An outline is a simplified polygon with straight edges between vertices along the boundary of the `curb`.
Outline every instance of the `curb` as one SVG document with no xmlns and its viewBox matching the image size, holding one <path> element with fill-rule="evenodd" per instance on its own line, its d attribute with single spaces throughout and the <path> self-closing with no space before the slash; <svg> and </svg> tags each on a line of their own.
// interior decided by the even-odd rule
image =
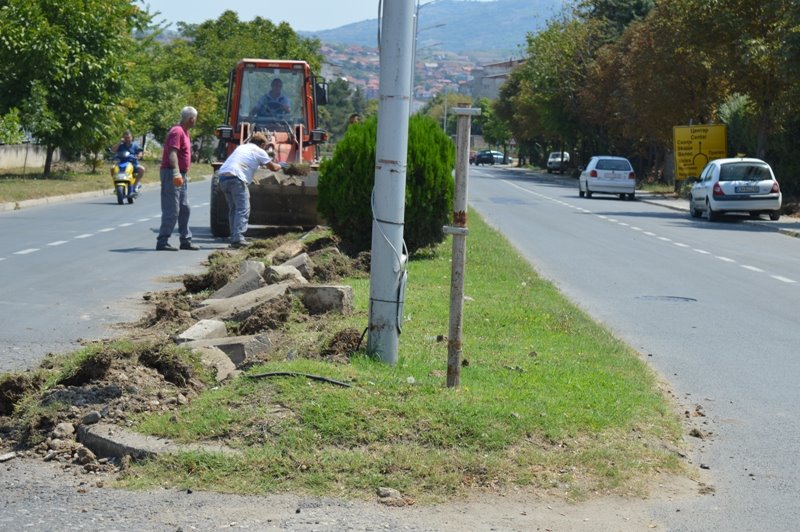
<svg viewBox="0 0 800 532">
<path fill-rule="evenodd" d="M 125 455 L 137 460 L 156 457 L 160 454 L 175 454 L 183 452 L 199 452 L 212 453 L 235 456 L 241 455 L 240 451 L 227 447 L 218 445 L 198 444 L 183 445 L 175 443 L 172 440 L 139 434 L 117 425 L 102 423 L 92 425 L 80 425 L 77 430 L 77 440 L 97 456 L 103 458 L 113 458 L 122 459 Z"/>
</svg>

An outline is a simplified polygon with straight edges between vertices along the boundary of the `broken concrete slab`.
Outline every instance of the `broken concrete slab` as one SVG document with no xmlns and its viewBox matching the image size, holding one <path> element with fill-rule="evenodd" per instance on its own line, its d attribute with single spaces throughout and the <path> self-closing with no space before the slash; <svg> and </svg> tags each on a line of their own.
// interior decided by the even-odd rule
<svg viewBox="0 0 800 532">
<path fill-rule="evenodd" d="M 264 271 L 266 267 L 264 263 L 260 261 L 249 260 L 245 260 L 240 263 L 240 274 L 244 274 L 248 271 L 254 271 L 261 275 Z"/>
<path fill-rule="evenodd" d="M 284 295 L 291 283 L 283 282 L 263 287 L 234 297 L 222 299 L 206 299 L 201 305 L 190 314 L 196 319 L 206 319 L 215 318 L 223 320 L 233 319 L 239 321 L 243 321 L 260 305 Z"/>
<path fill-rule="evenodd" d="M 291 288 L 291 293 L 298 295 L 303 303 L 311 314 L 321 314 L 329 312 L 336 312 L 344 314 L 348 314 L 352 312 L 353 308 L 353 291 L 352 287 L 345 285 L 304 285 L 302 286 L 296 286 Z"/>
<path fill-rule="evenodd" d="M 237 296 L 261 288 L 267 284 L 262 276 L 264 268 L 262 267 L 260 272 L 257 268 L 248 269 L 242 273 L 235 279 L 224 286 L 212 294 L 208 299 L 224 299 Z"/>
<path fill-rule="evenodd" d="M 291 240 L 286 242 L 268 254 L 266 258 L 273 264 L 280 264 L 304 252 L 305 250 L 305 245 L 301 242 L 297 240 Z"/>
<path fill-rule="evenodd" d="M 270 352 L 273 348 L 273 343 L 267 334 L 259 334 L 257 335 L 251 335 L 199 340 L 188 342 L 182 345 L 190 349 L 196 349 L 206 347 L 216 347 L 226 354 L 229 359 L 238 369 L 247 359 Z"/>
<path fill-rule="evenodd" d="M 127 455 L 134 459 L 152 458 L 160 454 L 175 454 L 188 451 L 230 455 L 239 455 L 239 451 L 222 445 L 206 444 L 178 444 L 168 439 L 139 434 L 119 426 L 105 423 L 100 423 L 93 425 L 82 425 L 78 427 L 77 440 L 100 458 L 122 458 Z"/>
<path fill-rule="evenodd" d="M 205 366 L 215 370 L 215 378 L 218 383 L 222 382 L 229 378 L 234 377 L 238 374 L 237 367 L 226 352 L 215 346 L 210 345 L 208 346 L 200 346 L 192 349 L 200 355 L 201 363 Z"/>
<path fill-rule="evenodd" d="M 264 273 L 264 278 L 271 284 L 285 281 L 294 284 L 307 284 L 308 280 L 304 277 L 296 267 L 284 264 L 276 266 L 267 267 Z"/>
<path fill-rule="evenodd" d="M 309 279 L 313 276 L 315 266 L 309 255 L 306 253 L 302 253 L 286 261 L 281 265 L 286 266 L 292 266 L 296 268 L 304 278 Z"/>
<path fill-rule="evenodd" d="M 176 342 L 179 343 L 209 338 L 218 338 L 227 336 L 227 329 L 224 322 L 217 320 L 205 319 L 199 321 L 180 334 L 176 338 Z"/>
</svg>

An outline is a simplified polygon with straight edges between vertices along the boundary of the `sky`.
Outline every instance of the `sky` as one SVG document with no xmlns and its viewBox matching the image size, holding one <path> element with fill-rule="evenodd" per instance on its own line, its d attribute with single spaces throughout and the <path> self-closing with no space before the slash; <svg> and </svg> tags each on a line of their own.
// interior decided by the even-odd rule
<svg viewBox="0 0 800 532">
<path fill-rule="evenodd" d="M 230 10 L 237 12 L 240 20 L 249 21 L 259 15 L 276 23 L 283 21 L 288 22 L 295 31 L 317 31 L 335 28 L 350 23 L 377 18 L 379 0 L 260 0 L 137 0 L 138 5 L 149 6 L 150 13 L 160 11 L 162 16 L 154 18 L 154 22 L 164 19 L 169 22 L 201 23 L 206 20 L 218 18 L 223 11 Z M 420 4 L 427 3 L 432 0 L 421 0 Z"/>
</svg>

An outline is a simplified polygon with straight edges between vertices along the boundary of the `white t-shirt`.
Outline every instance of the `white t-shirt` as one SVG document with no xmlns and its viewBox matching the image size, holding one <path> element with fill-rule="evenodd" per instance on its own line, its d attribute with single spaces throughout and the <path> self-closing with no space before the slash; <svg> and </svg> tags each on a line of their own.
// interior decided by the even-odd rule
<svg viewBox="0 0 800 532">
<path fill-rule="evenodd" d="M 253 143 L 247 143 L 237 147 L 228 157 L 218 171 L 219 175 L 226 174 L 231 174 L 236 176 L 243 181 L 248 184 L 252 182 L 254 173 L 259 167 L 268 163 L 271 159 L 265 150 Z"/>
</svg>

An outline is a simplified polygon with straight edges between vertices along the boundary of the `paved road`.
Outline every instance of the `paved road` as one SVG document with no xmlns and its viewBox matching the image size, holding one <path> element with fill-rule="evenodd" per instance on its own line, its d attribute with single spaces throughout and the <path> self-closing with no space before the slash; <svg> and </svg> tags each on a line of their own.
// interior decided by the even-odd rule
<svg viewBox="0 0 800 532">
<path fill-rule="evenodd" d="M 798 356 L 797 303 L 800 299 L 800 240 L 777 232 L 776 227 L 797 228 L 795 220 L 752 222 L 741 216 L 714 223 L 690 219 L 685 211 L 664 208 L 645 201 L 622 201 L 615 197 L 598 195 L 591 199 L 577 197 L 576 181 L 505 169 L 475 169 L 470 182 L 471 205 L 510 239 L 544 276 L 554 281 L 563 292 L 636 348 L 672 386 L 682 403 L 692 410 L 699 405 L 707 415 L 703 429 L 712 433 L 699 450 L 694 462 L 707 466 L 717 492 L 676 509 L 674 505 L 654 508 L 652 512 L 672 530 L 787 530 L 796 528 L 800 515 L 800 466 L 796 451 L 800 442 L 797 406 L 800 402 L 800 360 Z"/>
<path fill-rule="evenodd" d="M 77 348 L 78 340 L 114 336 L 112 325 L 137 319 L 144 309 L 141 303 L 143 292 L 167 289 L 176 275 L 191 271 L 202 271 L 202 263 L 211 251 L 227 244 L 211 236 L 208 227 L 208 180 L 189 183 L 193 209 L 190 221 L 195 243 L 201 246 L 201 251 L 155 252 L 155 242 L 160 222 L 160 201 L 158 188 L 149 187 L 134 205 L 117 205 L 115 196 L 90 194 L 49 204 L 28 204 L 19 210 L 0 210 L 0 281 L 0 372 L 32 367 L 48 352 L 65 352 Z M 179 243 L 175 234 L 173 244 Z"/>
</svg>

